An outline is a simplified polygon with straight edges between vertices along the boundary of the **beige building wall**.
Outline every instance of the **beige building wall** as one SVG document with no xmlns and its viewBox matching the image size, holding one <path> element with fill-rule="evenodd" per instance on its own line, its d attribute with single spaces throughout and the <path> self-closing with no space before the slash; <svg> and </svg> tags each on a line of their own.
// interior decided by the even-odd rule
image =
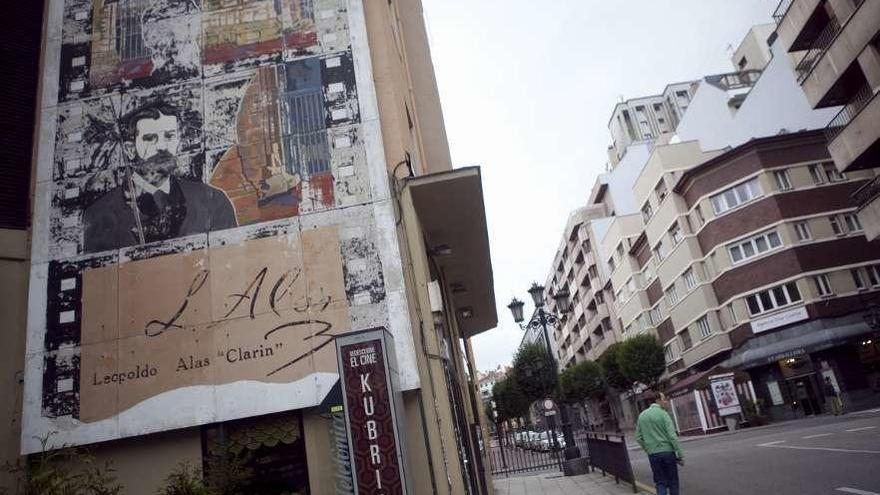
<svg viewBox="0 0 880 495">
<path fill-rule="evenodd" d="M 0 388 L 4 392 L 5 401 L 0 409 L 0 424 L 4 425 L 0 430 L 0 465 L 7 463 L 14 464 L 19 460 L 19 450 L 21 430 L 22 389 L 25 352 L 25 346 L 29 266 L 29 250 L 26 231 L 4 229 L 0 229 L 0 309 L 4 322 L 0 328 L 0 340 L 3 344 L 0 351 Z M 14 481 L 7 473 L 0 471 L 0 491 L 4 488 L 11 488 Z"/>
</svg>

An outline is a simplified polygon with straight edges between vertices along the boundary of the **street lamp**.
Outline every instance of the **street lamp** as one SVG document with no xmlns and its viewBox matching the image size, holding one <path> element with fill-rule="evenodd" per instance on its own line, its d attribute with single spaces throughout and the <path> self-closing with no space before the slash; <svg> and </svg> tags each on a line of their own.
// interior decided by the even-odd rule
<svg viewBox="0 0 880 495">
<path fill-rule="evenodd" d="M 552 295 L 560 315 L 544 310 L 544 287 L 534 282 L 528 290 L 536 309 L 530 320 L 525 325 L 521 324 L 525 319 L 523 313 L 524 303 L 514 297 L 508 307 L 511 311 L 514 320 L 523 330 L 534 329 L 542 329 L 544 341 L 553 369 L 554 377 L 558 378 L 558 366 L 550 344 L 548 326 L 555 326 L 565 318 L 565 314 L 570 310 L 570 293 L 565 287 Z M 564 453 L 565 459 L 568 460 L 580 457 L 580 449 L 576 446 L 569 421 L 566 407 L 562 404 L 559 408 L 562 421 L 562 426 L 566 447 Z M 558 447 L 552 420 L 550 423 L 550 430 L 553 444 Z"/>
</svg>

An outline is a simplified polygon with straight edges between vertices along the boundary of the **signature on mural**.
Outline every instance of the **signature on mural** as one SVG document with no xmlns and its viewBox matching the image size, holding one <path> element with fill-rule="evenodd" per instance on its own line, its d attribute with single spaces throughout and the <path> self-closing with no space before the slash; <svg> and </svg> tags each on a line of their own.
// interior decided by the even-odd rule
<svg viewBox="0 0 880 495">
<path fill-rule="evenodd" d="M 266 376 L 271 376 L 301 361 L 317 352 L 331 343 L 334 337 L 328 333 L 334 328 L 330 322 L 309 318 L 280 323 L 267 330 L 263 330 L 263 340 L 270 341 L 270 337 L 299 330 L 310 330 L 309 334 L 303 336 L 303 341 L 320 338 L 324 340 L 318 344 L 314 344 L 306 351 L 292 356 L 290 360 L 268 372 Z M 170 330 L 184 330 L 184 326 L 178 323 L 195 295 L 205 287 L 210 275 L 210 270 L 200 270 L 193 279 L 177 311 L 167 320 L 154 319 L 145 324 L 144 333 L 149 337 L 158 337 Z M 227 298 L 235 301 L 221 319 L 208 326 L 215 327 L 228 320 L 233 313 L 246 301 L 249 306 L 248 318 L 256 319 L 255 309 L 268 273 L 268 267 L 263 267 L 242 292 L 229 294 Z M 286 271 L 278 276 L 267 296 L 268 304 L 275 316 L 282 317 L 277 308 L 279 300 L 285 297 L 301 274 L 301 269 Z M 244 351 L 240 348 L 232 349 L 221 353 L 229 363 L 274 356 L 273 347 L 265 347 L 261 344 L 253 351 Z M 326 296 L 313 303 L 307 298 L 303 305 L 292 307 L 296 313 L 306 314 L 311 310 L 322 312 L 328 307 L 331 301 L 330 296 Z M 210 363 L 207 358 L 197 367 L 194 359 L 190 356 L 191 365 L 183 365 L 184 370 L 202 367 L 202 363 Z M 283 347 L 283 343 L 275 343 L 275 350 Z"/>
</svg>

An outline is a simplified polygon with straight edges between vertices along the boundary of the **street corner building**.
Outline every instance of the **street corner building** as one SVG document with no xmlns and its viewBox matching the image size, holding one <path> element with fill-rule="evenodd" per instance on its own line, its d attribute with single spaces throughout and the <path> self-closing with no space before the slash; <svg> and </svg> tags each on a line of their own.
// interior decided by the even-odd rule
<svg viewBox="0 0 880 495">
<path fill-rule="evenodd" d="M 478 167 L 452 169 L 420 2 L 340 0 L 49 0 L 30 9 L 19 40 L 22 63 L 35 68 L 13 82 L 27 98 L 14 101 L 18 138 L 10 188 L 0 191 L 9 211 L 0 216 L 0 270 L 3 274 L 4 363 L 4 394 L 15 407 L 4 411 L 3 461 L 62 447 L 85 446 L 101 461 L 111 460 L 126 494 L 154 494 L 171 471 L 185 461 L 210 471 L 214 460 L 231 451 L 248 467 L 244 485 L 259 493 L 489 494 L 492 486 L 483 469 L 483 427 L 469 338 L 497 325 L 480 171 Z"/>
</svg>

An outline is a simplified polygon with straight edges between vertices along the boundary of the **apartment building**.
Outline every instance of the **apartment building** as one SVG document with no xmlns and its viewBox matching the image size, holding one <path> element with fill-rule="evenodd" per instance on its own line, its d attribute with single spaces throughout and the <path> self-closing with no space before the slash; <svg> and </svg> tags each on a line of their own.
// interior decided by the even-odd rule
<svg viewBox="0 0 880 495">
<path fill-rule="evenodd" d="M 47 0 L 44 11 L 29 8 L 31 33 L 18 39 L 23 68 L 41 62 L 31 79 L 18 78 L 7 118 L 19 118 L 16 139 L 33 137 L 34 147 L 19 146 L 0 196 L 0 269 L 3 275 L 3 361 L 2 462 L 15 463 L 46 449 L 86 445 L 100 465 L 109 460 L 126 494 L 155 494 L 171 471 L 182 463 L 214 470 L 218 453 L 232 449 L 251 474 L 240 491 L 267 493 L 342 493 L 365 481 L 351 477 L 368 441 L 350 444 L 348 438 L 366 438 L 360 385 L 348 388 L 355 364 L 377 367 L 369 388 L 386 412 L 380 430 L 381 483 L 407 493 L 492 494 L 479 439 L 484 420 L 469 337 L 495 327 L 497 320 L 480 172 L 476 167 L 452 169 L 420 2 L 334 1 Z M 380 334 L 340 360 L 334 340 L 362 338 Z M 15 481 L 3 473 L 0 487 L 12 487 Z"/>
<path fill-rule="evenodd" d="M 813 108 L 841 107 L 836 115 L 828 122 L 826 129 L 829 151 L 840 173 L 877 166 L 880 159 L 880 100 L 876 97 L 880 89 L 880 6 L 877 2 L 861 0 L 782 0 L 774 13 L 780 42 L 791 55 L 801 89 Z M 870 240 L 880 236 L 880 183 L 874 180 L 855 193 L 861 222 L 865 228 L 865 234 Z"/>
<path fill-rule="evenodd" d="M 613 322 L 615 318 L 606 302 L 606 289 L 593 248 L 593 237 L 591 231 L 591 222 L 608 216 L 604 204 L 580 208 L 571 213 L 554 261 L 554 267 L 545 283 L 545 298 L 550 309 L 556 313 L 556 303 L 551 295 L 566 289 L 570 295 L 570 310 L 565 319 L 553 329 L 551 344 L 557 355 L 557 361 L 562 368 L 587 360 L 595 360 L 608 346 L 617 341 L 617 334 Z"/>
<path fill-rule="evenodd" d="M 662 136 L 672 134 L 686 112 L 698 85 L 698 81 L 688 81 L 667 85 L 662 94 L 629 99 L 615 105 L 608 126 L 612 136 L 612 144 L 608 147 L 609 162 L 613 167 L 622 159 L 628 147 L 633 143 L 656 140 Z"/>
</svg>

